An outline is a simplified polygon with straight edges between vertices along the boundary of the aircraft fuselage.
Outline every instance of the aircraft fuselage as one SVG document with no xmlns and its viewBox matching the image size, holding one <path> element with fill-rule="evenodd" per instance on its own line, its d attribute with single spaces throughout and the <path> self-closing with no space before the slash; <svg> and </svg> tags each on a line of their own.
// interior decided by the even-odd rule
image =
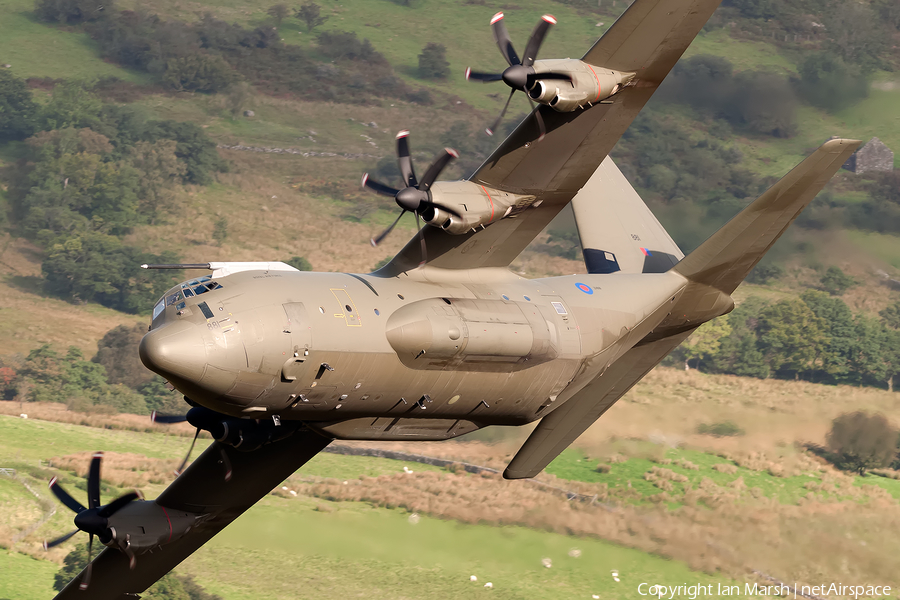
<svg viewBox="0 0 900 600">
<path fill-rule="evenodd" d="M 465 283 L 415 281 L 366 275 L 280 271 L 247 271 L 174 288 L 166 295 L 141 346 L 141 360 L 194 402 L 218 412 L 240 418 L 301 420 L 333 436 L 346 439 L 445 439 L 488 425 L 521 425 L 547 415 L 563 392 L 582 375 L 592 378 L 636 342 L 629 334 L 639 327 L 649 332 L 669 314 L 664 309 L 687 284 L 678 274 L 586 275 L 527 280 L 502 271 Z M 184 289 L 214 289 L 186 297 Z"/>
</svg>

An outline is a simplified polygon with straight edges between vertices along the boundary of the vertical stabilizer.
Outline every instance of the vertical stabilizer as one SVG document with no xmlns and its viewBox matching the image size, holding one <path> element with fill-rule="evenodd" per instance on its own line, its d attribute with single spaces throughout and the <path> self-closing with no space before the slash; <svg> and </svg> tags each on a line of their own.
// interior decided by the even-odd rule
<svg viewBox="0 0 900 600">
<path fill-rule="evenodd" d="M 587 183 L 572 200 L 572 204 L 587 270 L 590 274 L 625 273 L 659 273 L 667 271 L 681 260 L 684 255 L 612 160 L 608 156 Z"/>
</svg>

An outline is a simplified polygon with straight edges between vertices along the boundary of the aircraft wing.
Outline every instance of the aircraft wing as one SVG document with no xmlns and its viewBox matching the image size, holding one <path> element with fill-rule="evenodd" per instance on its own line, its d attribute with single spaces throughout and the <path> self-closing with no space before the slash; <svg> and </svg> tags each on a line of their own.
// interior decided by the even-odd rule
<svg viewBox="0 0 900 600">
<path fill-rule="evenodd" d="M 299 431 L 290 437 L 249 452 L 243 452 L 215 441 L 155 500 L 163 507 L 205 515 L 203 520 L 184 536 L 152 552 L 137 555 L 135 569 L 129 569 L 129 558 L 118 549 L 106 548 L 93 562 L 91 579 L 87 590 L 79 590 L 84 572 L 71 581 L 54 599 L 59 600 L 120 600 L 134 598 L 184 560 L 324 448 L 332 440 L 310 431 Z M 226 481 L 226 465 L 222 458 L 223 451 L 231 468 L 231 478 Z"/>
<path fill-rule="evenodd" d="M 567 400 L 564 404 L 542 419 L 504 471 L 504 478 L 511 479 L 531 478 L 537 475 L 555 458 L 584 432 L 667 355 L 694 331 L 694 327 L 670 337 L 637 345 L 629 350 L 603 373 Z"/>
<path fill-rule="evenodd" d="M 479 231 L 461 235 L 452 235 L 433 227 L 425 227 L 428 266 L 449 269 L 464 269 L 482 267 L 507 267 L 546 226 L 585 184 L 620 138 L 718 6 L 722 0 L 636 0 L 583 58 L 587 63 L 637 72 L 631 83 L 610 99 L 582 110 L 564 113 L 540 104 L 514 131 L 470 178 L 474 183 L 512 193 L 536 196 L 536 205 L 515 216 L 502 219 Z M 422 259 L 418 238 L 414 236 L 383 273 L 389 276 L 416 268 Z M 539 141 L 540 130 L 536 116 L 539 110 L 547 129 L 544 139 Z"/>
</svg>

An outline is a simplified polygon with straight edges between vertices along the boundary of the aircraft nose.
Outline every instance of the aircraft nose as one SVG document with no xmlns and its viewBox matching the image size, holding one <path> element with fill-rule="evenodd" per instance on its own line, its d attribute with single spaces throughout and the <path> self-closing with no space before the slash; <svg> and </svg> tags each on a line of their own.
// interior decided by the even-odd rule
<svg viewBox="0 0 900 600">
<path fill-rule="evenodd" d="M 173 375 L 179 378 L 195 382 L 199 381 L 203 375 L 207 362 L 206 350 L 201 331 L 196 324 L 185 321 L 176 321 L 150 331 L 142 338 L 139 349 L 141 361 L 149 369 L 165 377 Z"/>
</svg>

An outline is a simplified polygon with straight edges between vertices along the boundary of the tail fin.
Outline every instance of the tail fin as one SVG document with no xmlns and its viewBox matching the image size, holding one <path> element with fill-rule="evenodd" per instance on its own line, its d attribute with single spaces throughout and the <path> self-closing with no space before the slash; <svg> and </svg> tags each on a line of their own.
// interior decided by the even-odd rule
<svg viewBox="0 0 900 600">
<path fill-rule="evenodd" d="M 764 255 L 860 145 L 860 140 L 833 139 L 828 141 L 714 234 L 699 247 L 672 269 L 692 281 L 714 287 L 728 294 L 732 293 Z"/>
<path fill-rule="evenodd" d="M 604 274 L 617 272 L 630 273 L 659 273 L 667 271 L 682 259 L 684 255 L 615 164 L 611 158 L 607 157 L 585 185 L 571 201 L 588 274 Z"/>
</svg>

